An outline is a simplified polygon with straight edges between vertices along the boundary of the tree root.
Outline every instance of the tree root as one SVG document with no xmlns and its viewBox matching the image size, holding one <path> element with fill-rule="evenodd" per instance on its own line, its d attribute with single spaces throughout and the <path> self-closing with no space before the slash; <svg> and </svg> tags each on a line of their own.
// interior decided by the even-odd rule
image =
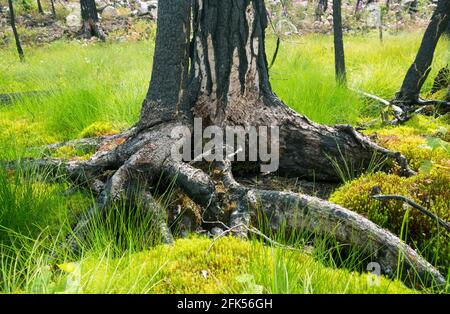
<svg viewBox="0 0 450 314">
<path fill-rule="evenodd" d="M 285 226 L 294 231 L 306 230 L 312 233 L 318 233 L 322 235 L 333 235 L 339 242 L 352 245 L 371 255 L 381 266 L 382 272 L 392 277 L 400 260 L 404 262 L 408 270 L 416 273 L 425 285 L 445 286 L 445 279 L 436 269 L 396 236 L 378 226 L 364 217 L 340 206 L 311 196 L 289 192 L 262 190 L 245 187 L 235 181 L 231 172 L 231 164 L 224 163 L 220 166 L 224 177 L 223 182 L 229 189 L 231 193 L 238 195 L 242 202 L 247 204 L 247 208 L 253 216 L 261 214 L 269 220 L 269 225 L 275 233 L 281 226 Z"/>
<path fill-rule="evenodd" d="M 394 116 L 394 119 L 388 123 L 395 125 L 403 123 L 411 119 L 411 114 L 428 114 L 428 110 L 425 109 L 433 106 L 438 107 L 439 113 L 444 114 L 450 112 L 450 102 L 443 100 L 425 100 L 418 98 L 411 100 L 406 101 L 401 99 L 396 99 L 389 101 L 380 97 L 376 95 L 355 89 L 350 89 L 363 96 L 374 100 L 382 104 L 391 108 Z M 385 123 L 387 119 L 382 111 L 382 119 Z M 418 106 L 420 108 L 414 108 Z"/>
<path fill-rule="evenodd" d="M 218 227 L 237 236 L 246 238 L 249 232 L 256 230 L 254 224 L 258 217 L 263 217 L 268 223 L 270 229 L 277 233 L 283 225 L 290 231 L 305 231 L 315 234 L 334 236 L 339 242 L 351 245 L 370 255 L 380 264 L 382 272 L 389 276 L 393 276 L 399 262 L 403 261 L 410 274 L 415 272 L 425 286 L 445 286 L 445 280 L 437 270 L 397 237 L 354 212 L 324 200 L 303 194 L 258 189 L 242 185 L 234 179 L 231 169 L 231 162 L 227 160 L 206 165 L 209 170 L 205 171 L 188 163 L 175 161 L 171 157 L 172 146 L 180 144 L 171 135 L 172 128 L 183 124 L 180 120 L 156 125 L 148 129 L 133 133 L 126 141 L 108 151 L 99 151 L 87 161 L 64 162 L 57 159 L 23 160 L 19 163 L 25 163 L 67 174 L 70 179 L 78 182 L 82 181 L 98 193 L 97 204 L 89 209 L 79 220 L 64 245 L 76 253 L 80 251 L 79 243 L 85 241 L 90 231 L 89 226 L 94 216 L 104 215 L 122 201 L 141 204 L 144 211 L 156 214 L 155 224 L 164 242 L 169 244 L 174 240 L 166 221 L 166 211 L 158 204 L 150 190 L 151 186 L 162 178 L 167 181 L 172 180 L 181 191 L 202 208 L 202 227 L 207 230 Z M 333 129 L 326 129 L 327 132 L 339 132 L 340 136 L 346 136 L 363 151 L 376 151 L 396 160 L 402 168 L 404 176 L 414 174 L 409 168 L 405 159 L 400 153 L 394 153 L 376 145 L 347 125 L 340 125 Z"/>
</svg>

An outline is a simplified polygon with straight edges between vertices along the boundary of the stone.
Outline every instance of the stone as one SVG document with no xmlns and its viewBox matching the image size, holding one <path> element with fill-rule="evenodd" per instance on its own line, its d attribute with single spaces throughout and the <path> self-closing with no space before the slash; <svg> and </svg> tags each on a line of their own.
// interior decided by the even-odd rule
<svg viewBox="0 0 450 314">
<path fill-rule="evenodd" d="M 80 16 L 74 13 L 70 14 L 66 17 L 66 23 L 69 28 L 72 28 L 81 27 L 81 20 Z"/>
<path fill-rule="evenodd" d="M 108 5 L 108 3 L 104 0 L 95 0 L 96 7 L 99 12 L 103 11 Z"/>
<path fill-rule="evenodd" d="M 103 19 L 110 19 L 118 16 L 118 12 L 117 9 L 112 6 L 108 6 L 102 11 L 102 15 L 101 15 Z"/>
<path fill-rule="evenodd" d="M 156 20 L 157 18 L 158 9 L 154 7 L 152 7 L 149 12 L 151 19 Z"/>
</svg>

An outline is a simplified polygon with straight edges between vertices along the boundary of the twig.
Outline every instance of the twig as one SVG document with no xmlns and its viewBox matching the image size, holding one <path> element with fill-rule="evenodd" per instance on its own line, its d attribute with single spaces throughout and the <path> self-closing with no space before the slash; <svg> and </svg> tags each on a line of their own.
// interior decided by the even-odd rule
<svg viewBox="0 0 450 314">
<path fill-rule="evenodd" d="M 294 247 L 285 245 L 275 241 L 271 239 L 267 236 L 255 228 L 253 227 L 249 227 L 244 224 L 239 224 L 225 230 L 220 234 L 213 239 L 207 251 L 208 255 L 210 251 L 216 242 L 223 237 L 234 230 L 240 228 L 245 228 L 248 232 L 253 233 L 261 237 L 267 241 L 272 245 L 278 247 L 290 250 L 300 251 L 300 250 Z"/>
<path fill-rule="evenodd" d="M 377 101 L 387 106 L 391 105 L 391 102 L 376 95 L 365 92 L 357 89 L 352 88 L 348 88 L 351 90 L 357 93 L 372 99 Z"/>
<path fill-rule="evenodd" d="M 450 232 L 450 223 L 447 222 L 437 216 L 422 206 L 410 199 L 400 195 L 384 195 L 378 194 L 371 197 L 373 198 L 380 201 L 387 200 L 394 200 L 401 201 L 408 204 L 409 205 L 418 210 L 425 215 L 435 220 L 449 232 Z"/>
</svg>

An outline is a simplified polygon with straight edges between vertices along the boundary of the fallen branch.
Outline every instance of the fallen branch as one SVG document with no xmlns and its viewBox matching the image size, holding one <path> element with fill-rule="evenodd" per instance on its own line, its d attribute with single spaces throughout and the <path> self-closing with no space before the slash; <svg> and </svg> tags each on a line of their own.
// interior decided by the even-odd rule
<svg viewBox="0 0 450 314">
<path fill-rule="evenodd" d="M 435 220 L 449 232 L 450 232 L 450 224 L 428 210 L 422 206 L 418 204 L 412 200 L 406 197 L 399 195 L 384 195 L 378 194 L 371 197 L 373 198 L 380 201 L 390 200 L 394 200 L 401 201 L 420 211 L 420 212 L 434 220 Z"/>
<path fill-rule="evenodd" d="M 391 105 L 391 103 L 387 100 L 380 97 L 376 95 L 365 92 L 357 89 L 352 88 L 348 88 L 351 90 L 359 94 L 369 98 L 377 101 L 387 106 Z"/>
</svg>

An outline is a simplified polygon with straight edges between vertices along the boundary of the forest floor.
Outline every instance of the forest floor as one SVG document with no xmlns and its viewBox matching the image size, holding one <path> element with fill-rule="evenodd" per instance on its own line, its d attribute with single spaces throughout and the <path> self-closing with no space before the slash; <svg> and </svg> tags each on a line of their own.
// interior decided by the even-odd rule
<svg viewBox="0 0 450 314">
<path fill-rule="evenodd" d="M 101 293 L 192 293 L 207 292 L 242 293 L 409 293 L 432 292 L 407 288 L 400 281 L 364 275 L 370 261 L 353 249 L 344 249 L 332 239 L 322 239 L 309 235 L 283 236 L 281 232 L 270 236 L 296 250 L 269 246 L 256 238 L 249 241 L 230 239 L 216 241 L 209 252 L 212 240 L 198 235 L 179 240 L 171 247 L 158 245 L 158 240 L 142 237 L 152 223 L 118 211 L 101 220 L 95 221 L 81 258 L 75 258 L 68 253 L 56 269 L 49 266 L 46 257 L 69 230 L 77 215 L 94 203 L 93 196 L 65 182 L 64 178 L 49 180 L 50 174 L 27 168 L 14 171 L 0 170 L 0 292 L 28 293 L 33 292 L 55 293 L 72 292 Z M 381 105 L 365 99 L 350 89 L 358 89 L 389 99 L 393 97 L 414 57 L 421 39 L 421 33 L 386 34 L 381 44 L 376 33 L 347 36 L 345 42 L 349 89 L 337 86 L 334 79 L 333 38 L 326 35 L 310 35 L 288 38 L 282 42 L 278 57 L 270 72 L 274 90 L 290 107 L 317 122 L 328 124 L 348 123 L 366 127 L 364 132 L 384 146 L 400 151 L 408 157 L 412 166 L 420 174 L 412 179 L 399 178 L 395 173 L 384 174 L 376 172 L 383 161 L 375 160 L 372 168 L 360 178 L 354 178 L 347 164 L 335 164 L 344 182 L 331 196 L 332 200 L 361 213 L 400 236 L 422 254 L 446 275 L 450 284 L 448 237 L 434 222 L 402 208 L 397 202 L 379 203 L 370 199 L 370 189 L 379 185 L 385 193 L 397 192 L 414 199 L 446 220 L 450 220 L 450 119 L 448 115 L 439 118 L 418 116 L 400 127 L 386 126 L 380 122 Z M 40 47 L 25 46 L 26 62 L 21 64 L 12 45 L 0 49 L 0 94 L 39 91 L 43 93 L 14 98 L 13 102 L 0 105 L 0 160 L 16 160 L 26 157 L 43 155 L 42 145 L 66 140 L 117 133 L 135 123 L 150 80 L 153 40 L 130 42 L 75 42 L 59 41 Z M 449 40 L 442 39 L 437 49 L 431 73 L 423 88 L 423 96 L 428 97 L 436 73 L 449 62 Z M 62 146 L 55 156 L 69 159 L 89 158 L 89 152 Z M 170 208 L 173 191 L 165 191 L 159 201 Z M 268 39 L 268 53 L 274 52 L 275 40 Z M 435 93 L 434 98 L 444 98 L 445 90 Z"/>
</svg>

